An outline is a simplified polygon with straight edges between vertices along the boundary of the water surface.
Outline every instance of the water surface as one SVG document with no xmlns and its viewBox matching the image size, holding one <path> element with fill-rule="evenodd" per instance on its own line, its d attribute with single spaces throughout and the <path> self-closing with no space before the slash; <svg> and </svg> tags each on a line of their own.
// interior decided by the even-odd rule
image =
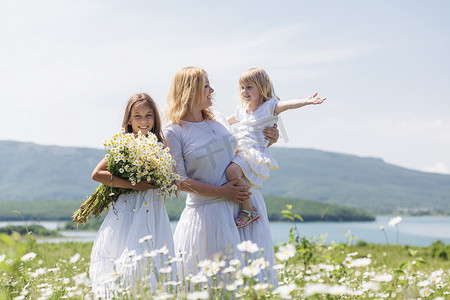
<svg viewBox="0 0 450 300">
<path fill-rule="evenodd" d="M 303 223 L 299 222 L 296 224 L 299 234 L 308 238 L 325 236 L 325 243 L 328 244 L 332 241 L 339 243 L 343 243 L 347 242 L 350 236 L 354 236 L 353 244 L 360 240 L 372 243 L 383 244 L 397 244 L 397 228 L 398 230 L 398 244 L 417 246 L 428 246 L 438 239 L 446 244 L 450 244 L 450 217 L 427 216 L 419 217 L 408 216 L 402 217 L 402 221 L 397 226 L 392 227 L 387 224 L 394 216 L 378 216 L 374 222 L 309 222 Z M 97 232 L 75 231 L 60 231 L 62 237 L 50 238 L 38 238 L 38 242 L 49 242 L 80 241 L 89 242 L 94 241 Z M 270 226 L 273 240 L 275 244 L 282 242 L 287 242 L 289 238 L 289 230 L 294 226 L 289 222 L 271 222 Z M 38 224 L 52 230 L 56 230 L 64 225 L 64 222 L 59 222 L 43 221 Z M 11 225 L 37 224 L 36 221 L 0 222 L 0 227 Z M 174 232 L 177 222 L 171 222 L 172 229 Z M 384 231 L 380 230 L 381 225 L 384 227 Z"/>
</svg>

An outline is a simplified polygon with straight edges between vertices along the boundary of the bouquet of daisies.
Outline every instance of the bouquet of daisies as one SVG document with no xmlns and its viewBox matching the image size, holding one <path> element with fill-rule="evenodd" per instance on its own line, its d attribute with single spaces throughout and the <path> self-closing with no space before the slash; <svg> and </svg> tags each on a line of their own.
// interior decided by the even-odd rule
<svg viewBox="0 0 450 300">
<path fill-rule="evenodd" d="M 131 133 L 125 133 L 123 129 L 121 133 L 117 133 L 109 140 L 105 140 L 104 144 L 106 152 L 107 168 L 112 174 L 128 180 L 134 185 L 144 180 L 157 187 L 157 192 L 165 198 L 170 196 L 177 191 L 177 182 L 180 178 L 178 174 L 174 173 L 175 160 L 173 160 L 168 148 L 164 148 L 163 144 L 159 142 L 154 134 L 149 131 L 148 136 L 142 135 L 140 131 L 137 136 Z M 95 191 L 80 207 L 73 215 L 74 222 L 81 224 L 86 223 L 91 214 L 98 216 L 112 203 L 116 201 L 121 194 L 133 192 L 137 190 L 112 187 L 101 184 Z"/>
</svg>

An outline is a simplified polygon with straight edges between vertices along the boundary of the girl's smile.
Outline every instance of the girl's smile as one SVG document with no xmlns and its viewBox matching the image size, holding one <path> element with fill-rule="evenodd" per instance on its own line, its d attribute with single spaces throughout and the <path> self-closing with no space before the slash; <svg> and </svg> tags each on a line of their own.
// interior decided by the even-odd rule
<svg viewBox="0 0 450 300">
<path fill-rule="evenodd" d="M 134 134 L 138 134 L 140 130 L 142 134 L 147 135 L 152 130 L 154 123 L 154 112 L 150 106 L 146 102 L 142 102 L 137 104 L 133 107 L 131 111 L 131 115 L 129 123 L 132 127 Z"/>
</svg>

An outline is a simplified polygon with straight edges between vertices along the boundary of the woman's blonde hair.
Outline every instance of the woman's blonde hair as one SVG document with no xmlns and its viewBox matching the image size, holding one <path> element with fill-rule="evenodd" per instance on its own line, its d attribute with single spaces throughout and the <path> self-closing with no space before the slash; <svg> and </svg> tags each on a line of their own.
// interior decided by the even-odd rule
<svg viewBox="0 0 450 300">
<path fill-rule="evenodd" d="M 251 83 L 255 84 L 259 92 L 262 97 L 263 103 L 272 98 L 280 99 L 276 95 L 270 78 L 264 70 L 260 68 L 252 68 L 243 72 L 239 79 L 239 91 L 240 91 L 242 85 L 246 83 Z M 243 98 L 241 92 L 239 92 L 242 106 L 246 108 L 247 104 Z"/>
<path fill-rule="evenodd" d="M 124 128 L 126 133 L 133 133 L 132 125 L 128 125 L 131 118 L 131 113 L 134 106 L 139 103 L 147 103 L 153 111 L 154 115 L 154 123 L 151 132 L 154 133 L 157 138 L 160 142 L 164 143 L 164 139 L 162 131 L 162 127 L 160 115 L 158 111 L 157 106 L 155 102 L 148 94 L 144 93 L 139 93 L 141 94 L 136 94 L 130 97 L 127 104 L 124 115 L 122 124 L 122 128 Z"/>
<path fill-rule="evenodd" d="M 204 96 L 205 79 L 208 75 L 203 69 L 195 67 L 186 67 L 179 70 L 175 75 L 172 82 L 167 99 L 165 113 L 165 118 L 168 122 L 168 123 L 181 125 L 181 121 L 184 116 L 192 110 L 192 108 L 202 101 Z M 207 120 L 214 120 L 214 115 L 210 108 L 206 108 L 202 110 L 203 119 Z"/>
</svg>

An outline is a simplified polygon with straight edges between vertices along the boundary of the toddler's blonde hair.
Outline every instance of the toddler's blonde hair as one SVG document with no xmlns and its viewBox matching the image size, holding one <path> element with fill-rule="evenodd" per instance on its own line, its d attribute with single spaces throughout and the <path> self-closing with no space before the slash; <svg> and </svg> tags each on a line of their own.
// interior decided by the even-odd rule
<svg viewBox="0 0 450 300">
<path fill-rule="evenodd" d="M 252 68 L 243 72 L 239 79 L 239 91 L 240 91 L 242 85 L 246 83 L 251 83 L 255 84 L 259 92 L 262 97 L 263 103 L 272 98 L 280 99 L 276 95 L 270 78 L 266 72 L 261 68 Z M 247 104 L 243 98 L 241 92 L 239 92 L 241 104 L 245 109 L 247 106 Z"/>
</svg>

